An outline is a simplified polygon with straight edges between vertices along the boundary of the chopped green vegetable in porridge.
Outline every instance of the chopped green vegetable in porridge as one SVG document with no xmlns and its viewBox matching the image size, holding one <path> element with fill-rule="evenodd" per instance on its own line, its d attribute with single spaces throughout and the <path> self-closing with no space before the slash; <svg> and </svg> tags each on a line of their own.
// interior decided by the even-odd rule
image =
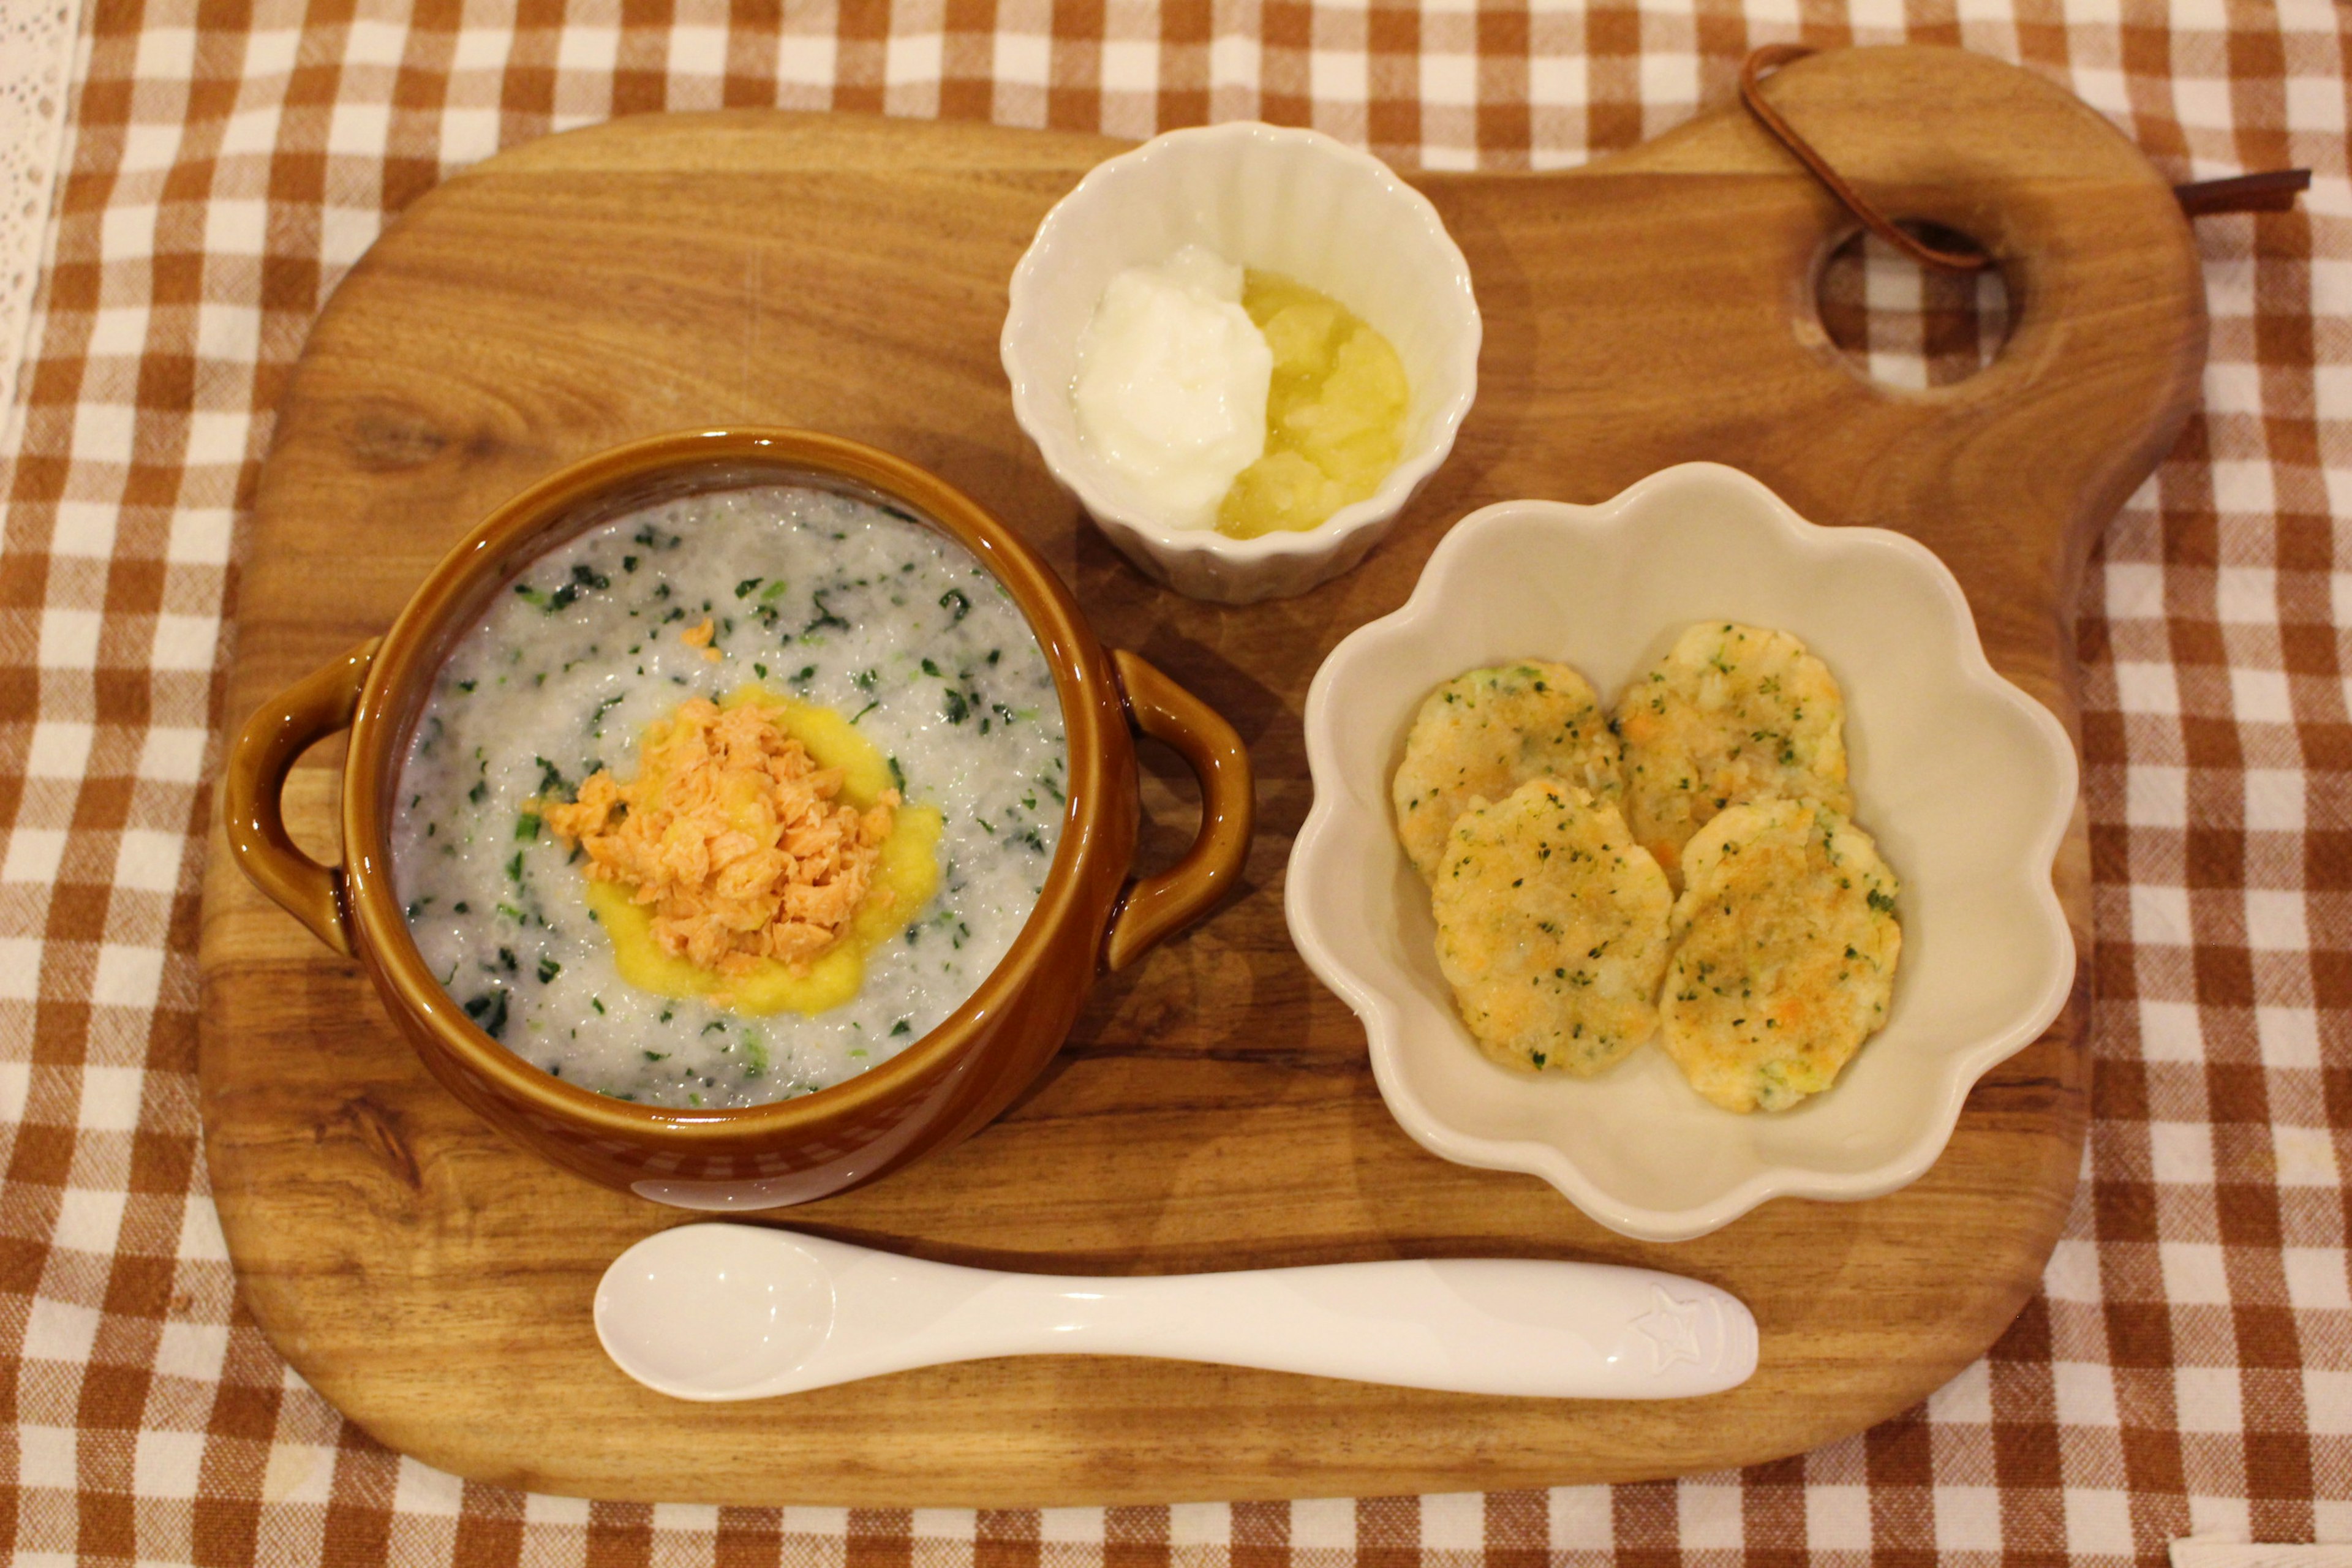
<svg viewBox="0 0 2352 1568">
<path fill-rule="evenodd" d="M 1015 604 L 961 546 L 901 511 L 814 489 L 774 487 L 711 493 L 656 507 L 594 528 L 527 570 L 450 656 L 408 749 L 394 835 L 394 876 L 419 952 L 478 1027 L 562 1079 L 638 1103 L 715 1107 L 758 1103 L 814 1091 L 885 1060 L 938 1026 L 999 961 L 1033 908 L 1066 817 L 1067 750 L 1051 670 Z M 922 908 L 891 911 L 895 932 L 868 952 L 863 984 L 849 1002 L 807 1016 L 789 1011 L 750 1019 L 701 996 L 656 996 L 621 977 L 606 930 L 588 906 L 582 847 L 548 828 L 545 811 L 600 773 L 634 777 L 646 726 L 691 699 L 719 700 L 750 686 L 834 712 L 887 760 L 888 787 L 940 816 L 938 891 Z"/>
</svg>

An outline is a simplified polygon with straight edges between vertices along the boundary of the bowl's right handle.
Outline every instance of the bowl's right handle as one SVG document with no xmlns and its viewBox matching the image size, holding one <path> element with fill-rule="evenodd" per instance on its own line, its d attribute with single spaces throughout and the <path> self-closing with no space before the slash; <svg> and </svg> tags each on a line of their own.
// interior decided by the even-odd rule
<svg viewBox="0 0 2352 1568">
<path fill-rule="evenodd" d="M 341 868 L 320 865 L 295 846 L 283 825 L 282 789 L 296 761 L 314 743 L 350 725 L 381 639 L 370 639 L 262 705 L 246 723 L 230 754 L 224 777 L 224 805 L 227 839 L 240 868 L 256 886 L 336 952 L 348 957 L 353 952 Z"/>
<path fill-rule="evenodd" d="M 1255 810 L 1254 778 L 1248 753 L 1238 734 L 1222 716 L 1138 655 L 1120 648 L 1111 654 L 1131 729 L 1169 744 L 1181 755 L 1202 785 L 1202 818 L 1195 843 L 1172 868 L 1130 884 L 1109 921 L 1101 957 L 1106 970 L 1119 971 L 1168 936 L 1199 918 L 1232 891 L 1240 876 L 1252 837 Z"/>
</svg>

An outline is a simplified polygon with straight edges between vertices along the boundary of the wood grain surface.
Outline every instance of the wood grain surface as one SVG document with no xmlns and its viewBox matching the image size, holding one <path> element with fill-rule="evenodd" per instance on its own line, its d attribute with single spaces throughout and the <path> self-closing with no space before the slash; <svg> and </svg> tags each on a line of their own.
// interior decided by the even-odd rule
<svg viewBox="0 0 2352 1568">
<path fill-rule="evenodd" d="M 1894 526 L 1935 547 L 1966 587 L 1993 662 L 2074 723 L 2070 609 L 2089 542 L 2170 441 L 2194 394 L 2205 332 L 2194 246 L 2160 179 L 2103 121 L 2026 72 L 1949 51 L 1886 48 L 1821 57 L 1783 71 L 1769 91 L 1829 157 L 1895 210 L 1969 231 L 2000 255 L 2017 325 L 2000 360 L 1958 386 L 1903 394 L 1860 380 L 1826 344 L 1811 303 L 1816 269 L 1853 226 L 1736 108 L 1571 175 L 1422 178 L 1470 259 L 1487 327 L 1478 400 L 1454 457 L 1364 567 L 1306 597 L 1237 609 L 1198 604 L 1148 584 L 1074 510 L 1014 426 L 995 351 L 1008 276 L 1043 212 L 1115 143 L 1042 132 L 764 112 L 630 120 L 526 146 L 454 179 L 412 209 L 349 276 L 316 328 L 285 403 L 244 561 L 229 720 L 386 624 L 439 553 L 498 501 L 563 462 L 631 437 L 732 422 L 797 423 L 862 438 L 930 467 L 1009 520 L 1066 574 L 1106 643 L 1137 648 L 1234 721 L 1260 772 L 1259 830 L 1242 898 L 1130 972 L 1100 982 L 1057 1065 L 1002 1121 L 943 1158 L 788 1217 L 826 1234 L 954 1261 L 1067 1272 L 1156 1272 L 1402 1257 L 1499 1255 L 1634 1261 L 1698 1276 L 1746 1298 L 1762 1325 L 1762 1369 L 1745 1388 L 1700 1402 L 1608 1404 L 1473 1398 L 1152 1360 L 1046 1358 L 964 1363 L 750 1405 L 673 1404 L 628 1383 L 596 1349 L 588 1308 L 601 1269 L 638 1236 L 692 1217 L 583 1184 L 511 1148 L 439 1091 L 397 1040 L 365 984 L 213 856 L 205 889 L 202 1096 L 212 1183 L 247 1301 L 275 1344 L 324 1395 L 384 1443 L 465 1477 L 561 1493 L 709 1502 L 1005 1505 L 1444 1491 L 1648 1477 L 1748 1463 L 1808 1448 L 1904 1410 L 1981 1353 L 2034 1289 L 2073 1191 L 2084 1121 L 2086 980 L 2056 1026 L 1979 1086 L 1943 1160 L 1910 1189 L 1863 1205 L 1776 1201 L 1707 1239 L 1664 1247 L 1612 1237 L 1535 1178 L 1454 1167 L 1409 1143 L 1381 1106 L 1355 1019 L 1300 964 L 1281 917 L 1285 858 L 1310 800 L 1298 717 L 1310 674 L 1341 635 L 1402 602 L 1437 537 L 1474 507 L 1515 496 L 1593 501 L 1673 461 L 1712 458 L 1752 471 L 1816 521 Z M 1166 863 L 1192 835 L 1190 787 L 1170 762 L 1147 787 L 1146 853 Z M 289 789 L 297 837 L 331 853 L 334 749 L 323 748 Z M 2087 859 L 2078 819 L 2059 878 L 2086 954 Z"/>
</svg>

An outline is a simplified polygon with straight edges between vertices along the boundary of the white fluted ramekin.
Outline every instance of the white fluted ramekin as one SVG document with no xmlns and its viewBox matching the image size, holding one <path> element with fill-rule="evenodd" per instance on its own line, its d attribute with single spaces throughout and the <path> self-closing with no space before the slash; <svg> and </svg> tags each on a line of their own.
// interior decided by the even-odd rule
<svg viewBox="0 0 2352 1568">
<path fill-rule="evenodd" d="M 1013 277 L 1001 350 L 1017 418 L 1053 471 L 1118 548 L 1145 574 L 1192 597 L 1236 605 L 1302 593 L 1357 564 L 1448 454 L 1475 395 L 1481 327 L 1467 264 L 1432 204 L 1376 159 L 1317 132 L 1241 122 L 1168 132 L 1095 168 L 1046 216 Z M 1344 508 L 1316 528 L 1244 540 L 1160 524 L 1080 444 L 1071 396 L 1078 340 L 1110 278 L 1129 266 L 1160 263 L 1187 244 L 1201 244 L 1233 263 L 1283 274 L 1336 299 L 1387 337 L 1401 357 L 1411 390 L 1402 459 L 1372 496 Z"/>
<path fill-rule="evenodd" d="M 1860 1200 L 1890 1192 L 1924 1173 L 1946 1147 L 1969 1089 L 1985 1072 L 2036 1038 L 2063 1006 L 2075 977 L 2075 951 L 2052 875 L 2077 796 L 2077 759 L 2052 712 L 1990 668 L 1962 592 L 1942 562 L 1916 540 L 1874 528 L 1814 526 L 1751 477 L 1716 464 L 1688 464 L 1657 473 L 1595 507 L 1520 500 L 1479 510 L 1446 533 L 1404 606 L 1350 633 L 1317 671 L 1304 713 L 1315 801 L 1288 862 L 1286 910 L 1294 941 L 1310 968 L 1360 1015 L 1383 1100 L 1412 1139 L 1450 1161 L 1539 1175 L 1600 1223 L 1638 1239 L 1675 1241 L 1706 1234 L 1775 1196 Z M 1517 1073 L 1490 1062 L 1467 1036 L 1436 960 L 1429 892 L 1396 843 L 1389 784 L 1417 708 L 1430 689 L 1466 669 L 1524 658 L 1553 658 L 1579 668 L 1608 701 L 1692 622 L 1719 618 L 1787 629 L 1822 658 L 1843 688 L 1856 823 L 1870 832 L 1902 883 L 1896 909 L 1905 936 L 1888 1019 L 1830 1089 L 1783 1113 L 1735 1115 L 1702 1100 L 1654 1042 L 1591 1080 Z"/>
</svg>

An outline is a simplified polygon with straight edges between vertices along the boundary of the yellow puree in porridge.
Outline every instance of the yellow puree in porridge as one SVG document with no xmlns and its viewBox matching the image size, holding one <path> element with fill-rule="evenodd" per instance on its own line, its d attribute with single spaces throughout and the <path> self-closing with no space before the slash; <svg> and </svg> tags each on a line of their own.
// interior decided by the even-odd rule
<svg viewBox="0 0 2352 1568">
<path fill-rule="evenodd" d="M 1267 404 L 1266 452 L 1239 474 L 1218 509 L 1217 531 L 1237 539 L 1315 527 L 1342 507 L 1371 495 L 1402 455 L 1402 434 L 1409 393 L 1402 362 L 1383 336 L 1336 300 L 1278 275 L 1252 270 L 1246 274 L 1242 305 L 1273 351 L 1273 372 Z"/>
<path fill-rule="evenodd" d="M 838 712 L 747 685 L 716 704 L 696 698 L 645 731 L 638 777 L 622 785 L 602 772 L 584 782 L 574 803 L 537 803 L 548 827 L 585 852 L 586 902 L 612 942 L 616 968 L 630 984 L 664 996 L 699 997 L 736 1014 L 819 1013 L 849 1001 L 863 984 L 866 955 L 927 904 L 939 880 L 935 850 L 943 825 L 936 808 L 903 806 L 882 753 Z"/>
</svg>

